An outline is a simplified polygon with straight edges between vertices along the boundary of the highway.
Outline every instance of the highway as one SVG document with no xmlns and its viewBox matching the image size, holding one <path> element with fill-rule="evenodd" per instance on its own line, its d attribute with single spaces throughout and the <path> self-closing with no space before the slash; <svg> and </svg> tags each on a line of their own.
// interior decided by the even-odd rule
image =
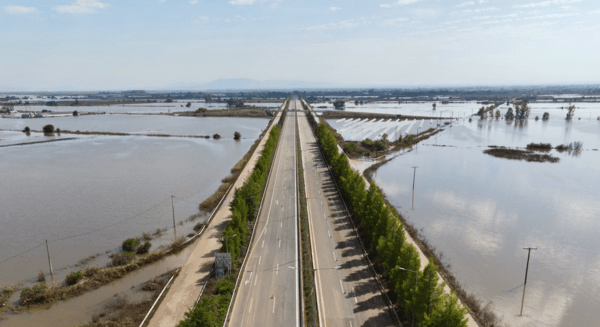
<svg viewBox="0 0 600 327">
<path fill-rule="evenodd" d="M 255 234 L 240 281 L 238 290 L 231 309 L 228 326 L 301 326 L 301 302 L 299 248 L 297 205 L 297 171 L 295 146 L 296 142 L 295 126 L 296 122 L 295 112 L 288 112 L 284 124 L 278 148 L 277 148 L 267 188 L 255 230 Z M 302 109 L 299 101 L 292 99 L 289 109 Z"/>
<path fill-rule="evenodd" d="M 309 221 L 315 273 L 315 281 L 320 327 L 345 326 L 349 327 L 368 326 L 396 326 L 391 317 L 383 295 L 380 291 L 371 270 L 363 256 L 363 250 L 354 232 L 350 219 L 346 214 L 341 198 L 337 192 L 331 176 L 325 165 L 315 137 L 311 130 L 305 112 L 298 112 L 298 123 L 307 200 Z"/>
</svg>

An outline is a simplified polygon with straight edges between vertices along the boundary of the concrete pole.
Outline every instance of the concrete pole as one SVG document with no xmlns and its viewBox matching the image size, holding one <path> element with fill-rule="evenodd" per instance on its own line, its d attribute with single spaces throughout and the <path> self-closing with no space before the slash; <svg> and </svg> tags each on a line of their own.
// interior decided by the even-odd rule
<svg viewBox="0 0 600 327">
<path fill-rule="evenodd" d="M 51 276 L 51 280 L 52 284 L 54 283 L 54 279 L 53 270 L 49 253 L 48 241 L 46 240 L 47 253 L 49 265 Z"/>
<path fill-rule="evenodd" d="M 411 167 L 414 169 L 413 180 L 412 198 L 412 210 L 414 210 L 414 198 L 415 182 L 416 172 L 416 168 L 419 168 L 415 166 L 416 167 Z"/>
<path fill-rule="evenodd" d="M 175 241 L 177 239 L 176 232 L 175 214 L 174 209 L 174 197 L 173 195 L 171 196 L 172 200 L 172 211 L 173 221 L 174 233 L 174 237 Z"/>
<path fill-rule="evenodd" d="M 524 285 L 522 300 L 521 310 L 520 312 L 520 316 L 522 316 L 523 308 L 524 304 L 524 300 L 526 288 L 527 279 L 529 262 L 530 258 L 530 254 L 532 249 L 535 250 L 537 250 L 537 248 L 533 248 L 529 247 L 530 248 L 523 248 L 528 250 L 528 256 L 527 261 L 525 278 Z"/>
</svg>

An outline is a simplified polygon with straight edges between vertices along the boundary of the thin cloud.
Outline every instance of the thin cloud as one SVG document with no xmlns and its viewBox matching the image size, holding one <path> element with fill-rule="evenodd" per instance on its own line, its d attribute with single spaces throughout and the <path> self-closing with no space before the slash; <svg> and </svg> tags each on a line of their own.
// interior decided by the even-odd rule
<svg viewBox="0 0 600 327">
<path fill-rule="evenodd" d="M 591 12 L 589 13 L 591 14 L 600 14 L 600 10 L 595 10 Z"/>
<path fill-rule="evenodd" d="M 537 19 L 556 19 L 568 17 L 579 16 L 579 13 L 566 13 L 564 14 L 556 14 L 542 15 L 526 17 L 524 19 L 528 20 Z"/>
<path fill-rule="evenodd" d="M 473 1 L 468 1 L 470 2 L 465 2 L 460 4 L 455 7 L 458 8 L 465 7 L 467 6 L 471 6 L 475 5 L 475 2 Z"/>
<path fill-rule="evenodd" d="M 380 4 L 380 7 L 383 8 L 389 8 L 393 6 L 397 6 L 406 5 L 417 3 L 425 0 L 398 0 L 397 2 L 390 4 Z"/>
<path fill-rule="evenodd" d="M 330 7 L 330 10 L 334 12 L 337 11 L 341 10 L 343 8 L 337 7 Z"/>
<path fill-rule="evenodd" d="M 190 4 L 194 5 L 198 3 L 198 0 L 191 0 L 190 3 Z"/>
<path fill-rule="evenodd" d="M 108 5 L 97 0 L 77 0 L 70 5 L 63 5 L 55 7 L 54 10 L 62 14 L 81 14 L 92 13 L 99 9 L 107 9 Z"/>
<path fill-rule="evenodd" d="M 564 4 L 575 3 L 583 1 L 581 0 L 547 0 L 549 1 L 545 1 L 520 5 L 512 6 L 515 8 L 531 8 L 546 7 L 551 5 Z"/>
<path fill-rule="evenodd" d="M 8 5 L 3 7 L 5 12 L 8 14 L 32 14 L 38 11 L 35 7 L 29 7 L 12 5 Z"/>
<path fill-rule="evenodd" d="M 257 1 L 253 0 L 234 0 L 229 2 L 232 5 L 252 5 Z"/>
<path fill-rule="evenodd" d="M 398 18 L 386 20 L 384 21 L 383 25 L 396 25 L 398 23 L 404 22 L 408 21 L 408 19 L 403 17 L 398 17 Z"/>
<path fill-rule="evenodd" d="M 490 8 L 474 9 L 463 10 L 463 12 L 468 13 L 476 13 L 492 11 L 498 11 L 499 9 L 495 7 L 488 7 Z"/>
</svg>

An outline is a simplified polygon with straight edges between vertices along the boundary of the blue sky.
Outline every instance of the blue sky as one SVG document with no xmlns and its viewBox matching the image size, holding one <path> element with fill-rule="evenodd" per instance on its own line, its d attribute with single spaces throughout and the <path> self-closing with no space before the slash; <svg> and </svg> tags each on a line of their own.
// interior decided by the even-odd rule
<svg viewBox="0 0 600 327">
<path fill-rule="evenodd" d="M 33 1 L 0 0 L 0 91 L 48 90 L 155 89 L 175 85 L 198 84 L 221 78 L 251 78 L 261 80 L 298 80 L 330 83 L 341 86 L 384 86 L 558 84 L 600 83 L 600 0 L 478 0 L 456 1 L 422 0 L 333 1 L 291 0 L 92 0 Z"/>
</svg>

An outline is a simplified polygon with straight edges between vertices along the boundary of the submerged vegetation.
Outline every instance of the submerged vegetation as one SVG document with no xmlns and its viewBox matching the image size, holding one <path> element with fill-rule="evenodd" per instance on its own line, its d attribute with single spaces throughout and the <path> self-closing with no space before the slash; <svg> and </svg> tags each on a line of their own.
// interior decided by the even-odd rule
<svg viewBox="0 0 600 327">
<path fill-rule="evenodd" d="M 500 147 L 490 146 L 490 149 L 484 150 L 484 153 L 491 155 L 495 157 L 516 160 L 523 160 L 529 162 L 548 162 L 555 163 L 560 161 L 560 158 L 554 157 L 550 155 L 546 154 L 538 154 L 532 151 L 527 150 L 513 149 L 504 147 Z"/>
</svg>

